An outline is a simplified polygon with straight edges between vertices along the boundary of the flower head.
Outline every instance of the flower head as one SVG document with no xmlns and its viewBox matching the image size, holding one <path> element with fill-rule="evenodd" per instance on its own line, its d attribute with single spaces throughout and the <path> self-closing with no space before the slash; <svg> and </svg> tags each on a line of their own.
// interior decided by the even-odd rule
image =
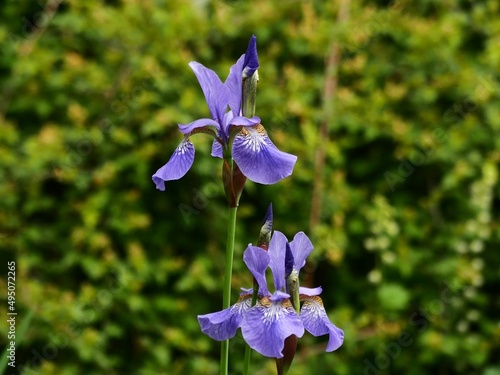
<svg viewBox="0 0 500 375">
<path fill-rule="evenodd" d="M 158 190 L 165 190 L 165 181 L 181 179 L 191 167 L 194 161 L 195 149 L 190 139 L 193 134 L 202 133 L 211 135 L 214 139 L 212 150 L 212 156 L 234 160 L 244 176 L 255 182 L 265 184 L 271 184 L 275 183 L 291 174 L 297 157 L 293 155 L 278 150 L 267 135 L 259 117 L 254 116 L 250 118 L 243 116 L 242 106 L 243 92 L 243 80 L 249 77 L 257 77 L 257 70 L 259 66 L 256 45 L 256 39 L 254 35 L 249 44 L 246 54 L 242 55 L 232 67 L 224 84 L 214 71 L 196 62 L 189 63 L 199 82 L 205 97 L 211 117 L 199 119 L 185 125 L 180 124 L 179 129 L 184 134 L 184 138 L 174 152 L 169 161 L 156 172 L 152 178 Z"/>
<path fill-rule="evenodd" d="M 335 326 L 329 319 L 324 308 L 322 300 L 319 296 L 322 291 L 322 287 L 312 288 L 298 287 L 299 298 L 302 303 L 300 310 L 300 318 L 306 330 L 314 336 L 318 336 L 329 334 L 329 340 L 326 351 L 333 351 L 339 348 L 342 344 L 344 339 L 344 335 L 343 331 Z M 295 273 L 297 280 L 301 269 L 304 267 L 307 258 L 313 250 L 313 246 L 309 238 L 302 232 L 298 232 L 289 244 L 289 249 L 292 255 L 287 258 L 287 252 L 282 250 L 278 247 L 269 245 L 269 253 L 272 260 L 270 266 L 273 271 L 273 275 L 275 282 L 280 284 L 275 287 L 283 288 L 290 294 L 294 293 L 290 288 L 289 277 Z M 275 231 L 273 236 L 278 238 L 276 242 L 282 246 L 283 243 L 288 243 L 286 238 L 281 232 Z M 289 264 L 291 258 L 294 264 Z M 283 265 L 288 265 L 288 271 Z"/>
<path fill-rule="evenodd" d="M 259 300 L 255 306 L 250 305 L 251 294 L 246 290 L 235 305 L 220 312 L 198 316 L 202 331 L 217 340 L 224 340 L 233 337 L 237 329 L 241 327 L 243 337 L 250 347 L 266 357 L 282 358 L 285 340 L 293 334 L 300 339 L 306 330 L 315 336 L 329 334 L 329 340 L 325 351 L 332 351 L 337 349 L 342 345 L 344 336 L 343 331 L 337 327 L 329 320 L 320 297 L 321 288 L 299 288 L 302 306 L 298 309 L 293 306 L 290 293 L 287 289 L 286 274 L 298 273 L 305 264 L 306 259 L 313 249 L 311 242 L 303 232 L 298 232 L 290 243 L 281 232 L 275 231 L 270 241 L 268 251 L 256 246 L 249 245 L 244 253 L 244 261 L 258 284 L 258 294 Z M 268 288 L 265 275 L 267 268 L 271 268 L 273 275 L 275 290 L 272 294 Z"/>
<path fill-rule="evenodd" d="M 290 302 L 290 295 L 282 291 L 277 290 L 272 294 L 268 291 L 265 276 L 265 272 L 271 261 L 270 254 L 261 248 L 249 246 L 244 254 L 244 260 L 248 267 L 259 284 L 259 294 L 261 297 L 256 305 L 250 308 L 244 316 L 241 326 L 243 337 L 250 347 L 265 356 L 277 358 L 282 358 L 285 339 L 290 336 L 294 335 L 300 338 L 304 333 L 304 327 L 299 316 Z M 276 247 L 273 236 L 269 245 L 269 249 Z"/>
</svg>

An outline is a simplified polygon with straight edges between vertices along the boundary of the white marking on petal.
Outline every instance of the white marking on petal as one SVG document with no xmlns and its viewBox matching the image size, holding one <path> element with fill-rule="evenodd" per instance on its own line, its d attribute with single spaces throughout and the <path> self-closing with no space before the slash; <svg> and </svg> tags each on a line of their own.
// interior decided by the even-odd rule
<svg viewBox="0 0 500 375">
<path fill-rule="evenodd" d="M 322 316 L 321 311 L 312 301 L 308 301 L 304 303 L 303 308 L 303 309 L 311 312 L 313 320 L 314 319 L 318 319 Z"/>
<path fill-rule="evenodd" d="M 282 300 L 274 302 L 270 301 L 269 297 L 264 297 L 259 303 L 261 306 L 263 313 L 262 318 L 261 318 L 264 325 L 268 326 L 272 324 L 277 321 L 281 320 L 290 312 L 286 309 L 291 306 L 290 300 Z"/>
<path fill-rule="evenodd" d="M 250 149 L 252 152 L 259 153 L 265 143 L 266 132 L 263 126 L 259 124 L 255 126 L 243 128 L 240 134 L 243 138 L 242 144 L 243 144 L 245 148 Z"/>
<path fill-rule="evenodd" d="M 192 144 L 192 143 L 189 139 L 185 139 L 184 141 L 179 144 L 175 151 L 176 154 L 178 154 L 182 155 L 186 153 Z"/>
</svg>

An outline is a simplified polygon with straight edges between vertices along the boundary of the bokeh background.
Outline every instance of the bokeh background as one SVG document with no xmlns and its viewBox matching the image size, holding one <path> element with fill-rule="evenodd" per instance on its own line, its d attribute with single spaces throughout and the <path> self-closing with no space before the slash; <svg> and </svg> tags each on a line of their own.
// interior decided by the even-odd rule
<svg viewBox="0 0 500 375">
<path fill-rule="evenodd" d="M 220 181 L 221 160 L 210 157 L 210 137 L 194 136 L 197 153 L 194 166 L 182 180 L 168 183 L 166 192 L 156 190 L 150 176 L 166 162 L 182 137 L 176 126 L 208 115 L 204 97 L 187 62 L 195 60 L 213 69 L 224 79 L 255 33 L 261 62 L 257 112 L 278 148 L 299 156 L 293 176 L 271 187 L 247 182 L 239 208 L 233 292 L 252 283 L 240 257 L 247 244 L 255 241 L 268 204 L 274 203 L 275 227 L 291 238 L 302 229 L 316 245 L 303 276 L 302 285 L 323 287 L 323 299 L 331 320 L 345 331 L 345 344 L 335 353 L 324 353 L 327 337 L 303 336 L 290 374 L 463 374 L 500 375 L 500 332 L 498 291 L 500 271 L 499 183 L 500 139 L 500 3 L 495 0 L 298 1 L 144 0 L 86 1 L 72 0 L 3 1 L 0 9 L 0 240 L 2 267 L 0 317 L 7 317 L 6 261 L 16 260 L 18 328 L 15 374 L 218 374 L 219 344 L 200 333 L 196 315 L 220 310 L 227 213 Z M 244 345 L 240 332 L 231 343 L 231 373 L 241 373 Z M 251 373 L 274 374 L 274 361 L 254 354 Z M 8 325 L 2 323 L 0 341 L 4 348 Z"/>
</svg>

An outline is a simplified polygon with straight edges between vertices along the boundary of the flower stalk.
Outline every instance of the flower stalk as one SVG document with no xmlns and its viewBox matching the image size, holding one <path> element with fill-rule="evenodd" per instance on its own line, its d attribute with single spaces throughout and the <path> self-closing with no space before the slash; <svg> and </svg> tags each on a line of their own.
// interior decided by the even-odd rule
<svg viewBox="0 0 500 375">
<path fill-rule="evenodd" d="M 230 308 L 231 286 L 232 270 L 234 254 L 234 246 L 236 225 L 237 209 L 237 201 L 235 207 L 229 207 L 229 216 L 226 248 L 225 271 L 223 294 L 223 309 Z M 229 339 L 222 341 L 221 348 L 220 373 L 222 375 L 228 375 L 229 343 Z"/>
<path fill-rule="evenodd" d="M 257 243 L 257 247 L 259 247 L 266 251 L 268 250 L 269 244 L 271 239 L 273 222 L 273 217 L 272 204 L 271 202 L 268 209 L 262 226 L 259 235 Z M 248 375 L 250 366 L 251 354 L 251 347 L 247 344 L 245 349 L 244 366 L 243 374 Z M 259 286 L 254 276 L 253 281 L 253 289 L 252 296 L 251 307 L 255 306 L 258 298 L 258 294 Z"/>
</svg>

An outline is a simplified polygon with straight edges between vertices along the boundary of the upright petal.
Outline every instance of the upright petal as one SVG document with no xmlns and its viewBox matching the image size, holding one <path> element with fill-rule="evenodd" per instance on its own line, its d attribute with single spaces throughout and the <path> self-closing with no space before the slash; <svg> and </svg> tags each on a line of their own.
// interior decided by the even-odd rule
<svg viewBox="0 0 500 375">
<path fill-rule="evenodd" d="M 269 294 L 266 281 L 265 272 L 269 264 L 270 260 L 270 256 L 266 251 L 261 248 L 255 246 L 249 245 L 245 251 L 243 257 L 244 262 L 255 278 L 259 286 L 259 294 L 265 296 Z"/>
<path fill-rule="evenodd" d="M 286 245 L 285 258 L 285 278 L 287 278 L 291 275 L 294 270 L 295 261 L 294 256 L 291 250 L 290 244 L 287 241 Z M 297 275 L 298 277 L 298 270 L 296 270 Z"/>
<path fill-rule="evenodd" d="M 260 301 L 245 314 L 241 327 L 243 336 L 245 340 L 251 348 L 263 355 L 268 357 L 281 358 L 283 357 L 284 340 L 291 335 L 295 335 L 300 338 L 304 333 L 304 327 L 298 315 L 294 310 L 288 299 L 278 299 L 274 302 L 269 298 L 265 297 Z"/>
<path fill-rule="evenodd" d="M 263 184 L 273 184 L 288 176 L 292 173 L 297 157 L 293 155 L 280 151 L 276 147 L 268 137 L 262 125 L 258 125 L 253 127 L 244 127 L 239 134 L 235 137 L 233 145 L 233 157 L 243 173 L 246 177 L 255 182 Z"/>
<path fill-rule="evenodd" d="M 256 37 L 257 36 L 253 35 L 250 40 L 248 45 L 247 50 L 244 56 L 245 56 L 243 68 L 243 77 L 251 77 L 259 67 L 259 63 L 258 58 L 256 42 Z"/>
<path fill-rule="evenodd" d="M 298 232 L 294 237 L 294 239 L 290 242 L 290 246 L 295 260 L 295 266 L 298 272 L 305 265 L 306 259 L 313 250 L 313 246 L 310 240 L 304 232 Z"/>
<path fill-rule="evenodd" d="M 315 336 L 319 336 L 329 334 L 329 339 L 326 350 L 328 352 L 336 350 L 343 344 L 344 336 L 343 331 L 334 325 L 329 319 L 323 306 L 323 303 L 320 297 L 316 296 L 308 297 L 310 296 L 301 296 L 301 298 L 304 302 L 300 312 L 300 317 L 306 330 Z"/>
<path fill-rule="evenodd" d="M 242 77 L 243 67 L 245 56 L 246 55 L 242 55 L 234 65 L 230 68 L 230 72 L 224 84 L 227 86 L 231 93 L 229 100 L 229 105 L 235 117 L 240 115 L 242 95 Z"/>
<path fill-rule="evenodd" d="M 206 334 L 213 339 L 220 341 L 232 338 L 241 324 L 244 314 L 250 309 L 251 305 L 252 293 L 241 295 L 237 303 L 227 309 L 217 312 L 198 316 L 198 319 L 202 332 Z"/>
<path fill-rule="evenodd" d="M 275 288 L 278 291 L 285 287 L 285 255 L 287 240 L 284 234 L 278 231 L 274 231 L 273 235 L 270 242 L 268 252 L 270 256 L 270 263 L 269 265 L 272 271 Z"/>
<path fill-rule="evenodd" d="M 152 177 L 152 179 L 156 185 L 157 189 L 164 191 L 165 189 L 164 181 L 177 180 L 184 176 L 193 164 L 195 153 L 195 148 L 189 138 L 185 138 L 176 149 L 167 163 L 159 169 Z"/>
<path fill-rule="evenodd" d="M 205 67 L 201 64 L 193 61 L 188 64 L 192 69 L 197 77 L 204 94 L 211 114 L 213 119 L 222 122 L 224 114 L 229 103 L 230 91 L 228 87 L 224 84 L 222 82 L 214 71 Z"/>
</svg>

